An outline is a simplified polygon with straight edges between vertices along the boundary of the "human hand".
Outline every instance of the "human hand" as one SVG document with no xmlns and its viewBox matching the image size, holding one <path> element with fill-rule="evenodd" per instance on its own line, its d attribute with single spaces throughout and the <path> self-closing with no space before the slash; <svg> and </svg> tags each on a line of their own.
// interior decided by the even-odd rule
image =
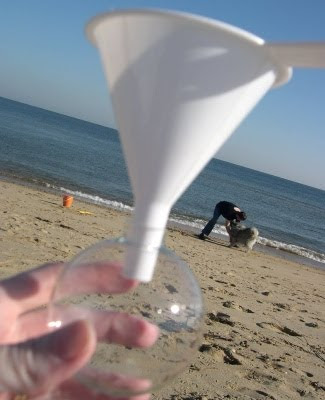
<svg viewBox="0 0 325 400">
<path fill-rule="evenodd" d="M 48 326 L 47 311 L 43 306 L 48 303 L 55 284 L 63 264 L 48 264 L 0 282 L 0 400 L 65 400 L 111 400 L 111 397 L 91 392 L 74 379 L 74 374 L 89 361 L 96 347 L 97 339 L 118 343 L 126 346 L 145 347 L 151 346 L 158 338 L 158 328 L 143 320 L 123 313 L 95 312 L 91 319 L 92 323 L 86 320 L 74 321 L 60 329 L 54 331 Z M 106 276 L 104 289 L 103 282 L 86 279 L 93 275 L 91 269 L 77 280 L 84 282 L 83 290 L 88 285 L 95 290 L 97 284 L 108 293 L 121 293 L 129 290 L 138 285 L 136 281 L 121 277 L 119 266 L 109 266 L 110 273 Z M 139 389 L 147 383 L 119 377 L 117 384 L 124 387 L 135 387 Z M 114 400 L 147 400 L 150 395 L 138 395 L 140 396 L 114 398 Z M 117 377 L 107 375 L 107 379 L 117 379 Z M 72 291 L 71 287 L 65 289 Z"/>
</svg>

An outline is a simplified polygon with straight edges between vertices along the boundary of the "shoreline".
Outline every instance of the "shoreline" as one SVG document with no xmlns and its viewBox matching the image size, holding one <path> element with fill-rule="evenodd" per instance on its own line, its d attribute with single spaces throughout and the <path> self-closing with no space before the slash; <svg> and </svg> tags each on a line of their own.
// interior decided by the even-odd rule
<svg viewBox="0 0 325 400">
<path fill-rule="evenodd" d="M 305 266 L 325 270 L 325 263 L 294 253 L 287 249 L 282 249 L 266 244 L 261 244 L 258 243 L 254 246 L 254 250 L 259 252 L 295 262 Z M 23 180 L 18 177 L 0 175 L 0 183 L 3 182 L 12 183 L 19 186 L 25 186 L 33 189 L 37 191 L 44 191 L 44 192 L 56 195 L 63 195 L 63 191 L 57 188 L 38 184 L 27 180 Z M 185 232 L 196 235 L 201 230 L 193 226 L 174 221 L 169 220 L 167 224 L 167 228 L 174 229 L 178 229 Z M 100 204 L 85 198 L 79 198 L 78 196 L 74 196 L 77 200 L 86 204 L 95 205 L 99 207 L 103 207 L 105 209 L 110 209 L 124 213 L 124 212 L 129 213 L 128 208 L 132 206 L 125 205 L 125 209 L 104 204 Z M 226 242 L 228 241 L 228 237 L 219 233 L 211 232 L 210 237 L 216 240 L 220 240 Z"/>
<path fill-rule="evenodd" d="M 287 250 L 280 249 L 267 245 L 263 245 L 256 243 L 253 250 L 264 254 L 268 254 L 272 256 L 291 261 L 308 267 L 315 268 L 322 270 L 325 270 L 325 264 L 312 259 L 295 254 Z M 201 231 L 196 228 L 175 222 L 169 222 L 168 227 L 172 229 L 178 229 L 181 231 L 185 231 L 194 235 L 198 234 Z M 210 235 L 211 238 L 215 240 L 221 240 L 227 243 L 228 239 L 223 235 L 212 232 Z"/>
<path fill-rule="evenodd" d="M 204 299 L 205 311 L 202 327 L 203 337 L 195 358 L 186 370 L 167 386 L 153 393 L 152 400 L 215 400 L 222 399 L 255 400 L 274 399 L 289 400 L 300 398 L 322 400 L 325 389 L 325 311 L 324 307 L 325 293 L 325 271 L 257 251 L 247 253 L 241 249 L 229 248 L 225 241 L 217 238 L 206 241 L 198 240 L 193 233 L 169 227 L 166 232 L 165 239 L 166 246 L 187 262 L 197 279 Z M 81 250 L 102 239 L 122 236 L 126 230 L 130 214 L 75 199 L 71 208 L 63 208 L 62 203 L 62 194 L 54 193 L 8 182 L 1 181 L 0 200 L 0 279 L 13 275 L 47 262 L 70 259 Z"/>
</svg>

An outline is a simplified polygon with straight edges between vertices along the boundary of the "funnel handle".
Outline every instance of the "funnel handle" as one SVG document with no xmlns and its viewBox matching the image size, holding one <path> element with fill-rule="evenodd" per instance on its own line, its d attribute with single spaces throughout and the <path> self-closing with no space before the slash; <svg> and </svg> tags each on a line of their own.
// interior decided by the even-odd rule
<svg viewBox="0 0 325 400">
<path fill-rule="evenodd" d="M 325 42 L 298 42 L 296 43 L 265 43 L 264 46 L 268 49 L 269 53 L 281 63 L 287 66 L 297 67 L 304 68 L 325 68 Z"/>
</svg>

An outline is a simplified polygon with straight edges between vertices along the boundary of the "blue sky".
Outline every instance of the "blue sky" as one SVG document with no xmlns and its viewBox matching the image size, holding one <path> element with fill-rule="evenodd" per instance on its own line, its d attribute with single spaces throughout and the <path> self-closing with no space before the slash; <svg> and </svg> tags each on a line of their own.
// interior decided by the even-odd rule
<svg viewBox="0 0 325 400">
<path fill-rule="evenodd" d="M 154 1 L 54 0 L 2 0 L 0 16 L 0 96 L 19 101 L 100 124 L 115 127 L 110 97 L 102 71 L 97 51 L 88 42 L 83 33 L 86 22 L 93 16 L 101 12 L 122 8 L 148 7 L 179 10 L 197 14 L 224 21 L 249 31 L 269 41 L 325 41 L 325 0 L 214 0 Z M 286 85 L 270 91 L 241 125 L 218 153 L 217 158 L 320 188 L 325 189 L 325 70 L 295 69 L 292 80 Z"/>
</svg>

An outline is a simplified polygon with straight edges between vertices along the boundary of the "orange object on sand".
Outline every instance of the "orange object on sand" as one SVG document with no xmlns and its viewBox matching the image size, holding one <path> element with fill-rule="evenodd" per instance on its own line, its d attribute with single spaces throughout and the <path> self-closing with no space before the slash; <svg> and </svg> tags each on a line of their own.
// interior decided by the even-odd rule
<svg viewBox="0 0 325 400">
<path fill-rule="evenodd" d="M 73 196 L 69 195 L 64 195 L 63 198 L 63 206 L 65 207 L 69 207 L 67 208 L 71 207 L 71 206 L 73 202 Z"/>
</svg>

